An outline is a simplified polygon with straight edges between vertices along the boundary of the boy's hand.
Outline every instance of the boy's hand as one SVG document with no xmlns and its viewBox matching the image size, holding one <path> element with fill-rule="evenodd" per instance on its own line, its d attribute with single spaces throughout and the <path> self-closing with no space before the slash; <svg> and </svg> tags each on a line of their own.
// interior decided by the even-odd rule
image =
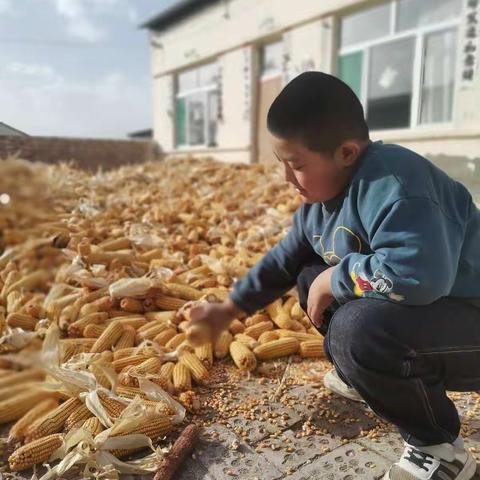
<svg viewBox="0 0 480 480">
<path fill-rule="evenodd" d="M 335 267 L 330 267 L 317 276 L 310 286 L 307 303 L 307 314 L 316 327 L 320 327 L 324 319 L 323 316 L 325 309 L 335 300 L 331 290 L 331 276 Z"/>
<path fill-rule="evenodd" d="M 227 299 L 222 303 L 206 303 L 193 307 L 190 311 L 190 326 L 203 324 L 209 327 L 212 335 L 212 341 L 215 342 L 222 331 L 227 329 L 233 319 L 243 313 L 231 300 Z"/>
</svg>

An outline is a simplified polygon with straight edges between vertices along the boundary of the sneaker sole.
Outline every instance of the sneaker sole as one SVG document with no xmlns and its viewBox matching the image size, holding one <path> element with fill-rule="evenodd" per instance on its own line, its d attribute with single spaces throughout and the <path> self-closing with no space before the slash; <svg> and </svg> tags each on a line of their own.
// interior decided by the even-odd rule
<svg viewBox="0 0 480 480">
<path fill-rule="evenodd" d="M 469 452 L 468 456 L 467 461 L 463 469 L 459 473 L 455 480 L 471 480 L 475 476 L 477 468 L 476 462 L 473 456 Z M 391 480 L 388 470 L 382 479 L 385 480 Z"/>
<path fill-rule="evenodd" d="M 351 393 L 345 390 L 342 390 L 338 389 L 333 385 L 329 384 L 329 382 L 324 382 L 324 386 L 330 390 L 338 395 L 356 402 L 365 403 L 365 402 L 362 397 L 360 397 L 358 393 Z"/>
</svg>

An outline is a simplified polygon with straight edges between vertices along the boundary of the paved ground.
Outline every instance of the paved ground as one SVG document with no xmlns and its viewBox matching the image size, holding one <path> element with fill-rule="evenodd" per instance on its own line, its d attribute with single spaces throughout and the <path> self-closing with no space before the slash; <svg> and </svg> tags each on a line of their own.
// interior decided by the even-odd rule
<svg viewBox="0 0 480 480">
<path fill-rule="evenodd" d="M 364 405 L 341 398 L 325 390 L 320 378 L 330 365 L 325 362 L 311 362 L 296 365 L 279 362 L 267 380 L 253 376 L 249 379 L 241 379 L 232 389 L 205 396 L 217 419 L 211 426 L 206 427 L 201 443 L 175 479 L 180 480 L 215 480 L 231 478 L 269 480 L 288 478 L 294 480 L 328 480 L 379 479 L 403 451 L 403 441 L 392 427 L 383 423 Z M 469 446 L 480 462 L 480 437 L 479 396 L 475 394 L 451 394 L 464 421 L 463 434 Z M 222 396 L 231 407 L 225 411 L 223 406 L 216 408 L 217 399 Z M 303 385 L 298 385 L 298 377 L 302 377 Z M 480 468 L 475 478 L 480 479 Z"/>
<path fill-rule="evenodd" d="M 382 422 L 362 404 L 349 401 L 328 392 L 320 380 L 330 365 L 325 362 L 315 361 L 296 363 L 295 358 L 262 365 L 258 373 L 247 378 L 240 376 L 237 371 L 227 366 L 219 366 L 209 387 L 201 391 L 202 409 L 200 414 L 188 419 L 206 424 L 200 443 L 174 480 L 218 480 L 222 479 L 263 480 L 287 479 L 296 480 L 328 480 L 379 479 L 402 452 L 403 446 L 400 436 L 389 426 Z M 479 395 L 473 394 L 451 394 L 463 419 L 463 434 L 470 449 L 480 459 L 480 438 Z M 125 480 L 151 480 L 151 477 L 121 476 Z M 480 479 L 480 469 L 475 478 Z M 80 478 L 77 474 L 69 478 Z M 30 473 L 22 478 L 30 478 Z"/>
</svg>

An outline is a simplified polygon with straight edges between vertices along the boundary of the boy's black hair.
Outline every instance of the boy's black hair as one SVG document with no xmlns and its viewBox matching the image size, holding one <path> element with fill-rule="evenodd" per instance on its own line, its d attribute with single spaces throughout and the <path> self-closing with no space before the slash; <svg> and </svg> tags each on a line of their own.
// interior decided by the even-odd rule
<svg viewBox="0 0 480 480">
<path fill-rule="evenodd" d="M 350 87 L 339 79 L 331 75 L 316 71 L 309 71 L 301 74 L 289 82 L 274 100 L 269 109 L 267 117 L 267 128 L 275 136 L 285 139 L 297 139 L 301 141 L 311 150 L 316 151 L 333 153 L 342 142 L 348 139 L 369 140 L 369 132 L 361 103 Z"/>
</svg>

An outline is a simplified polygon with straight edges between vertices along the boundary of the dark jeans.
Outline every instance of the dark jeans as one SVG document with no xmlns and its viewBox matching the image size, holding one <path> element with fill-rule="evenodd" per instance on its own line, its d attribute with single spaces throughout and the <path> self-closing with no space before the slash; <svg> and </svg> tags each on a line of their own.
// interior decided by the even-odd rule
<svg viewBox="0 0 480 480">
<path fill-rule="evenodd" d="M 455 391 L 469 391 L 480 390 L 480 309 L 460 299 L 444 297 L 429 305 L 411 306 L 380 299 L 360 298 L 340 306 L 335 302 L 326 314 L 326 320 L 319 330 L 325 335 L 324 344 L 328 359 L 333 363 L 338 374 L 345 382 L 357 390 L 372 410 L 379 416 L 395 425 L 404 439 L 413 445 L 422 446 L 454 441 L 460 432 L 460 423 L 456 407 L 446 394 L 446 390 Z M 329 266 L 323 263 L 305 266 L 297 280 L 300 304 L 306 312 L 308 291 L 312 280 Z"/>
</svg>

